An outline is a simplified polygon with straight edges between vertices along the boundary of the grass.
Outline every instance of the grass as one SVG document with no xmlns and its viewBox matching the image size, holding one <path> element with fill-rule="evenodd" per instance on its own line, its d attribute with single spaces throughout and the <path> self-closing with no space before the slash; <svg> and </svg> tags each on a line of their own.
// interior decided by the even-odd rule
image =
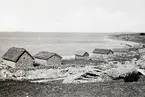
<svg viewBox="0 0 145 97">
<path fill-rule="evenodd" d="M 95 66 L 93 65 L 98 65 L 106 62 L 94 60 L 81 60 L 73 59 L 71 60 L 62 60 L 62 67 L 68 67 L 73 66 L 71 67 L 75 66 L 73 67 L 80 66 L 92 65 Z"/>
<path fill-rule="evenodd" d="M 145 78 L 143 77 L 137 82 L 129 83 L 125 83 L 121 80 L 117 81 L 101 82 L 90 83 L 72 84 L 62 84 L 61 81 L 55 81 L 49 82 L 45 84 L 32 83 L 26 82 L 14 82 L 10 81 L 0 82 L 0 97 L 144 97 L 145 93 L 145 81 L 144 83 Z"/>
</svg>

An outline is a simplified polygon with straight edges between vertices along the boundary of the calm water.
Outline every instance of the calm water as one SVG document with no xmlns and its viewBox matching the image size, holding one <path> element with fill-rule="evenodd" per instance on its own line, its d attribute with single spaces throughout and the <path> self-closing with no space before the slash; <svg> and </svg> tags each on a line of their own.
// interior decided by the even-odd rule
<svg viewBox="0 0 145 97">
<path fill-rule="evenodd" d="M 104 48 L 108 47 L 108 48 L 112 45 L 104 38 L 109 35 L 108 34 L 86 33 L 20 33 L 16 32 L 18 33 L 0 33 L 0 55 L 3 55 L 5 51 L 7 51 L 8 48 L 13 47 L 13 46 L 26 48 L 29 52 L 33 54 L 33 55 L 40 51 L 44 51 L 55 52 L 63 56 L 69 56 L 73 55 L 76 51 L 83 50 L 87 51 L 91 53 L 92 52 L 94 48 Z"/>
</svg>

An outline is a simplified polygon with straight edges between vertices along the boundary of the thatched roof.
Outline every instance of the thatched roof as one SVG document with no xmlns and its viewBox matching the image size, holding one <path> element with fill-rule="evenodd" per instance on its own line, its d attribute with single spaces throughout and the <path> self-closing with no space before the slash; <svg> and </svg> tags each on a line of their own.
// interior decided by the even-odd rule
<svg viewBox="0 0 145 97">
<path fill-rule="evenodd" d="M 89 57 L 89 53 L 85 51 L 79 51 L 75 53 L 75 55 L 84 56 L 86 53 Z"/>
<path fill-rule="evenodd" d="M 124 48 L 128 48 L 133 47 L 131 45 L 123 43 L 120 44 L 124 46 Z"/>
<path fill-rule="evenodd" d="M 128 48 L 115 48 L 114 47 L 113 52 L 123 52 L 121 53 L 129 52 L 130 49 Z"/>
<path fill-rule="evenodd" d="M 53 56 L 58 56 L 59 58 L 63 58 L 61 56 L 55 53 L 43 51 L 41 52 L 40 52 L 33 56 L 36 57 L 34 58 L 46 60 L 52 57 Z"/>
<path fill-rule="evenodd" d="M 97 49 L 94 49 L 93 53 L 98 54 L 109 54 L 111 51 L 113 54 L 113 51 L 109 49 L 101 49 L 95 48 Z"/>
<path fill-rule="evenodd" d="M 13 62 L 17 62 L 18 60 L 22 55 L 22 53 L 23 55 L 25 51 L 26 52 L 33 58 L 31 55 L 32 54 L 30 54 L 23 48 L 11 47 L 13 48 L 8 49 L 8 50 L 2 57 L 3 59 L 8 60 Z"/>
</svg>

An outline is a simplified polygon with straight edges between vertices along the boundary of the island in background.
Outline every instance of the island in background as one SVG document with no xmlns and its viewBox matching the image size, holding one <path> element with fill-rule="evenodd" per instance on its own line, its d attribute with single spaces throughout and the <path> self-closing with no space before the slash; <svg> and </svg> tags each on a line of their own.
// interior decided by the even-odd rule
<svg viewBox="0 0 145 97">
<path fill-rule="evenodd" d="M 145 33 L 135 33 L 129 34 L 125 33 L 127 34 L 114 34 L 109 36 L 109 38 L 119 40 L 130 41 L 134 42 L 141 43 L 145 44 Z"/>
</svg>

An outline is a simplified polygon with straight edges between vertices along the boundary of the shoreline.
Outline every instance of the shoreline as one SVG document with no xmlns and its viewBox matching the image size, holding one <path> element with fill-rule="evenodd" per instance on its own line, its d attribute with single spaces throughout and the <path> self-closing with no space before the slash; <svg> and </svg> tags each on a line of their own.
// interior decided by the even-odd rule
<svg viewBox="0 0 145 97">
<path fill-rule="evenodd" d="M 123 43 L 132 45 L 137 44 L 141 44 L 133 41 L 130 41 L 122 40 L 110 37 L 111 36 L 106 36 L 105 38 L 106 42 L 108 40 L 110 42 L 117 42 L 121 44 Z"/>
<path fill-rule="evenodd" d="M 112 47 L 115 47 L 116 46 L 116 47 L 124 47 L 121 45 L 121 43 L 129 44 L 129 45 L 133 45 L 133 44 L 139 44 L 134 42 L 130 42 L 131 41 L 117 40 L 117 39 L 113 39 L 108 36 L 104 37 L 103 41 L 106 41 L 110 45 L 112 44 Z M 57 71 L 55 72 L 52 70 L 52 71 L 49 70 L 49 71 L 46 70 L 45 72 L 42 72 L 42 70 L 36 70 L 31 72 L 27 72 L 28 74 L 30 73 L 30 74 L 33 74 L 33 72 L 36 78 L 36 75 L 35 74 L 37 72 L 37 74 L 39 73 L 39 74 L 41 74 L 41 76 L 38 76 L 38 77 L 42 77 L 43 74 L 45 75 L 46 72 L 49 72 L 49 73 L 52 72 L 52 75 L 53 75 L 53 73 L 55 74 L 55 73 L 57 74 L 58 73 Z M 62 56 L 62 60 L 71 60 L 71 59 L 75 59 L 75 55 L 71 55 L 71 56 Z M 81 63 L 81 64 L 88 64 L 88 63 Z M 77 65 L 80 64 L 80 63 L 75 63 L 75 64 L 77 64 Z M 92 53 L 90 53 L 90 57 L 92 55 Z M 71 64 L 70 62 L 66 64 Z M 27 77 L 32 77 L 32 76 L 27 76 Z M 49 77 L 49 76 L 51 77 L 50 75 L 47 75 Z M 90 62 L 89 60 L 88 62 Z M 54 77 L 56 77 L 55 75 Z M 106 48 L 108 48 L 106 47 Z M 110 48 L 111 49 L 111 48 Z M 73 63 L 74 64 L 74 63 Z M 19 73 L 19 72 L 18 73 Z M 42 73 L 42 74 L 41 73 Z"/>
<path fill-rule="evenodd" d="M 143 44 L 145 44 L 145 37 L 144 36 L 137 33 L 134 33 L 130 34 L 119 34 L 115 35 L 114 33 L 114 35 L 110 35 L 111 40 L 112 39 L 124 41 L 129 42 L 133 42 Z"/>
<path fill-rule="evenodd" d="M 110 44 L 110 46 L 109 47 L 99 47 L 103 49 L 113 49 L 113 48 L 122 48 L 123 46 L 122 44 L 129 44 L 129 45 L 141 44 L 141 43 L 138 43 L 133 41 L 119 40 L 119 39 L 111 38 L 110 35 L 104 37 L 104 39 L 103 39 L 105 42 L 108 42 L 108 44 Z M 62 56 L 62 58 L 63 60 L 70 60 L 70 59 L 75 59 L 75 55 Z M 90 56 L 94 55 L 92 53 L 90 53 Z M 111 36 L 113 36 L 111 35 Z"/>
</svg>

